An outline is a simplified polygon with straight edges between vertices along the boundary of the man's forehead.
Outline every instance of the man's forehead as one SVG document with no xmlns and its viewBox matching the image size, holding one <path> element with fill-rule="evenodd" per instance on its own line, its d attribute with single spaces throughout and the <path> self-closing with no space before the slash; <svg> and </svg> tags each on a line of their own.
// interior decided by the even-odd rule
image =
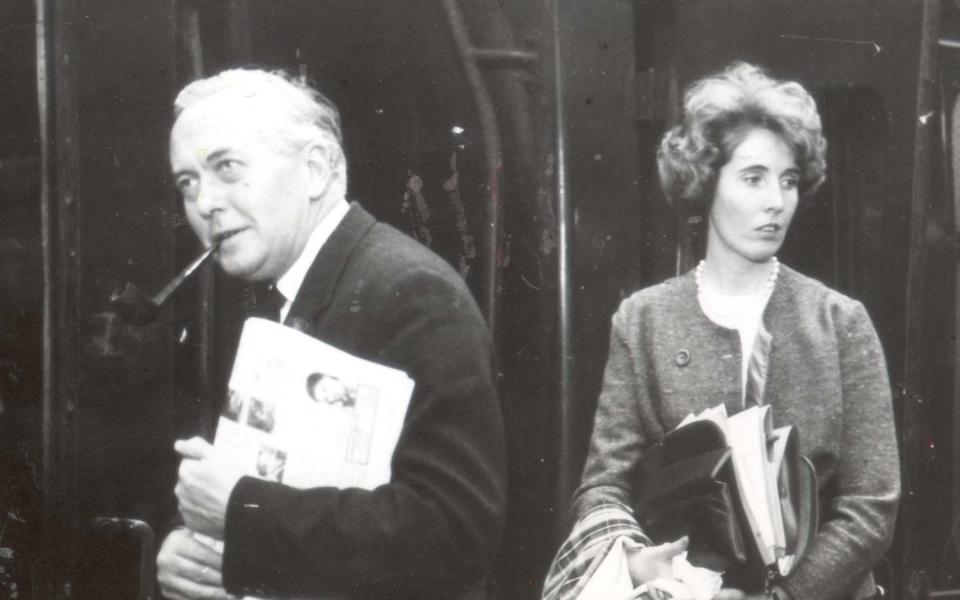
<svg viewBox="0 0 960 600">
<path fill-rule="evenodd" d="M 205 160 L 208 154 L 223 148 L 229 148 L 275 138 L 281 127 L 281 120 L 278 116 L 278 111 L 268 98 L 220 94 L 203 99 L 183 110 L 172 127 L 170 141 L 171 153 L 185 152 L 205 154 L 194 158 Z"/>
<path fill-rule="evenodd" d="M 266 93 L 257 93 L 247 90 L 228 90 L 200 100 L 184 109 L 175 122 L 172 133 L 175 135 L 185 129 L 201 131 L 217 131 L 221 128 L 238 129 L 250 128 L 264 132 L 274 131 L 278 126 L 284 113 L 280 101 L 275 95 Z"/>
</svg>

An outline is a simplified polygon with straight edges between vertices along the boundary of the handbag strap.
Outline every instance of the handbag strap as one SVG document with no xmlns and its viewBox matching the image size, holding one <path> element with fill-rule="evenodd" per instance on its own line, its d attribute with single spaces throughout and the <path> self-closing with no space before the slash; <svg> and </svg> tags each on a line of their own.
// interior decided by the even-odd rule
<svg viewBox="0 0 960 600">
<path fill-rule="evenodd" d="M 812 462 L 805 456 L 801 456 L 799 463 L 799 484 L 797 492 L 799 500 L 797 507 L 797 519 L 798 529 L 797 546 L 795 554 L 798 558 L 803 556 L 815 538 L 819 522 L 818 489 L 816 472 Z"/>
</svg>

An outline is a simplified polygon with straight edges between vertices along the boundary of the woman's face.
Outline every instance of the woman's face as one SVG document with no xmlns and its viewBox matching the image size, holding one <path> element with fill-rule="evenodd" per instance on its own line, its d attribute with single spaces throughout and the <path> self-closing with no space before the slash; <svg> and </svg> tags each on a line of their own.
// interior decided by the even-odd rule
<svg viewBox="0 0 960 600">
<path fill-rule="evenodd" d="M 753 263 L 765 262 L 775 255 L 781 246 L 797 206 L 799 173 L 793 153 L 780 137 L 766 128 L 751 129 L 731 154 L 731 158 L 719 171 L 715 195 L 710 208 L 707 255 L 714 260 L 749 261 Z"/>
</svg>

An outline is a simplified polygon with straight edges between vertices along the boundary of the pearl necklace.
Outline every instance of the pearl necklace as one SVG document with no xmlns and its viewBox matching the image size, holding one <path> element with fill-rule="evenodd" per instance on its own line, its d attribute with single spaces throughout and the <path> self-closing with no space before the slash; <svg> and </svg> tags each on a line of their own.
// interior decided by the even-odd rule
<svg viewBox="0 0 960 600">
<path fill-rule="evenodd" d="M 780 264 L 776 256 L 772 256 L 769 262 L 773 265 L 767 281 L 765 283 L 763 289 L 755 293 L 757 295 L 770 293 L 775 285 L 779 275 L 780 269 Z M 703 272 L 705 265 L 705 260 L 700 260 L 695 270 L 695 281 L 699 294 L 704 292 L 702 281 L 703 279 Z"/>
</svg>

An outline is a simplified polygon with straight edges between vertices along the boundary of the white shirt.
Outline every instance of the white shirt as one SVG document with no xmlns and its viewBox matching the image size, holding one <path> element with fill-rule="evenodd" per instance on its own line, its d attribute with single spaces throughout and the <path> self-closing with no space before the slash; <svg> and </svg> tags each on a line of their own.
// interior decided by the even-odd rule
<svg viewBox="0 0 960 600">
<path fill-rule="evenodd" d="M 283 296 L 285 300 L 280 312 L 280 323 L 284 322 L 304 280 L 319 251 L 342 221 L 348 212 L 350 207 L 346 199 L 340 199 L 315 228 L 311 233 L 300 255 L 291 267 L 276 281 L 276 288 Z"/>
</svg>

